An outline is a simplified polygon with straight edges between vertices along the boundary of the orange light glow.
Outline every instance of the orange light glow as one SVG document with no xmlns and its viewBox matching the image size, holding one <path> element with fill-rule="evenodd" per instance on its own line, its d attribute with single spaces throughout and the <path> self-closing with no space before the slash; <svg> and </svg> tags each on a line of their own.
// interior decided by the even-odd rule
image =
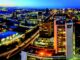
<svg viewBox="0 0 80 60">
<path fill-rule="evenodd" d="M 47 50 L 41 50 L 37 52 L 39 56 L 43 57 L 48 56 L 52 56 L 52 52 L 51 52 Z"/>
<path fill-rule="evenodd" d="M 48 55 L 49 57 L 53 55 L 51 53 L 47 53 L 47 57 Z"/>
<path fill-rule="evenodd" d="M 75 23 L 80 24 L 79 20 L 78 22 Z"/>
<path fill-rule="evenodd" d="M 45 56 L 45 51 L 40 51 L 39 54 L 39 56 Z"/>
</svg>

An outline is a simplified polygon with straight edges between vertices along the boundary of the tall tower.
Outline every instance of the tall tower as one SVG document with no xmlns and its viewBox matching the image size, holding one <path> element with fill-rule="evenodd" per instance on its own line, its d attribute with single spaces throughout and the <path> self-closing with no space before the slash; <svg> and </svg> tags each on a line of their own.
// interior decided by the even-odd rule
<svg viewBox="0 0 80 60">
<path fill-rule="evenodd" d="M 72 56 L 73 49 L 72 45 L 72 41 L 73 37 L 72 38 L 73 34 L 73 24 L 72 20 L 70 20 L 66 21 L 66 16 L 64 15 L 59 15 L 57 16 L 56 14 L 54 21 L 54 41 L 53 45 L 54 43 L 54 47 L 56 54 L 58 54 L 65 55 L 67 59 L 68 58 L 71 58 Z"/>
<path fill-rule="evenodd" d="M 67 44 L 66 49 L 67 47 L 66 54 L 66 58 L 71 58 L 73 55 L 73 24 L 72 20 L 68 20 L 70 21 L 67 21 L 65 26 L 66 32 L 66 46 Z"/>
<path fill-rule="evenodd" d="M 54 48 L 57 54 L 60 53 L 64 53 L 65 55 L 66 45 L 66 32 L 65 25 L 65 21 L 61 20 L 54 20 Z"/>
<path fill-rule="evenodd" d="M 80 27 L 79 29 L 80 25 L 80 22 L 78 21 L 76 22 L 75 23 L 75 44 L 76 54 L 80 54 Z"/>
</svg>

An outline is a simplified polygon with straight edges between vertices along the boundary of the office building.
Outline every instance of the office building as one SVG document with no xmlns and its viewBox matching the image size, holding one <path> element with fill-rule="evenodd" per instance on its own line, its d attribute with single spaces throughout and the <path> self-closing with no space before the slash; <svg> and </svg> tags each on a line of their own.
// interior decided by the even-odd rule
<svg viewBox="0 0 80 60">
<path fill-rule="evenodd" d="M 72 20 L 70 20 L 66 21 L 66 15 L 57 15 L 55 16 L 54 25 L 54 47 L 56 54 L 61 55 L 67 56 L 65 57 L 67 58 L 71 58 L 72 56 L 73 49 L 72 45 L 73 35 L 73 24 Z"/>
</svg>

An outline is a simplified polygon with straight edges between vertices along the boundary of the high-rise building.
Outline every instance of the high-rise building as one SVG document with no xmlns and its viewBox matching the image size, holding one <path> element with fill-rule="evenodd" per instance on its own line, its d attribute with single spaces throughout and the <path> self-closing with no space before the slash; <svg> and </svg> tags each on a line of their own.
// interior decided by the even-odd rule
<svg viewBox="0 0 80 60">
<path fill-rule="evenodd" d="M 79 29 L 80 25 L 80 22 L 76 22 L 78 23 L 75 23 L 75 43 L 76 53 L 80 54 L 80 27 Z"/>
<path fill-rule="evenodd" d="M 70 20 L 66 21 L 66 16 L 64 15 L 59 16 L 61 15 L 56 16 L 58 15 L 55 16 L 54 25 L 54 43 L 53 43 L 56 54 L 63 55 L 67 56 L 65 57 L 67 58 L 71 58 L 72 56 L 73 48 L 72 44 L 73 36 L 72 38 L 73 34 L 73 24 L 72 20 Z"/>
</svg>

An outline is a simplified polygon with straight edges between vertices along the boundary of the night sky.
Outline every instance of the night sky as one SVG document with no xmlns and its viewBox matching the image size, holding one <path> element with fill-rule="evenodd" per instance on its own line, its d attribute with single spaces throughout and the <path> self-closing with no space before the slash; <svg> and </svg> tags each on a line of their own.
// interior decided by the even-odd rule
<svg viewBox="0 0 80 60">
<path fill-rule="evenodd" d="M 24 7 L 37 8 L 80 8 L 80 0 L 0 0 L 0 6 L 8 6 L 13 7 L 15 6 L 18 7 L 16 6 L 20 7 Z"/>
</svg>

